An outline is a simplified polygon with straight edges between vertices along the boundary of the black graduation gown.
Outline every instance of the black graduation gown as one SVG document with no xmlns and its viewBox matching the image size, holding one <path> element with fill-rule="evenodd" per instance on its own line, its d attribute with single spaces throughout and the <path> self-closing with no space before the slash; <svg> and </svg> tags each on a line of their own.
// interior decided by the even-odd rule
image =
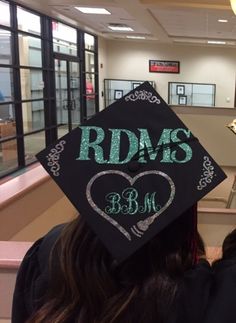
<svg viewBox="0 0 236 323">
<path fill-rule="evenodd" d="M 29 250 L 24 258 L 19 270 L 16 283 L 13 300 L 12 317 L 12 323 L 24 323 L 30 316 L 34 310 L 41 306 L 40 301 L 48 287 L 48 262 L 50 251 L 53 245 L 61 231 L 62 226 L 57 226 L 52 230 L 43 238 L 37 241 Z M 180 283 L 179 290 L 175 305 L 172 311 L 167 323 L 202 323 L 207 306 L 212 277 L 211 268 L 207 261 L 202 261 L 192 269 L 185 273 L 183 281 Z M 75 323 L 76 319 L 69 323 Z"/>
<path fill-rule="evenodd" d="M 13 297 L 12 316 L 12 323 L 25 323 L 34 311 L 42 305 L 41 302 L 46 291 L 48 287 L 48 263 L 50 252 L 62 229 L 63 225 L 59 225 L 54 228 L 44 237 L 35 242 L 26 254 L 22 262 L 17 275 L 16 283 Z"/>
<path fill-rule="evenodd" d="M 236 253 L 229 259 L 223 259 L 217 262 L 212 266 L 214 278 L 211 289 L 206 319 L 204 323 L 236 323 Z"/>
</svg>

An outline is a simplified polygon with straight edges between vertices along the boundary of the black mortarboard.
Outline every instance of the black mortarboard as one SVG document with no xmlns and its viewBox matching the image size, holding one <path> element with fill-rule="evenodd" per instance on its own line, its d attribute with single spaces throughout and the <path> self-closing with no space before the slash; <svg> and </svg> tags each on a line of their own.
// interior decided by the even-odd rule
<svg viewBox="0 0 236 323">
<path fill-rule="evenodd" d="M 223 180 L 226 176 L 208 153 L 201 145 L 198 140 L 175 114 L 147 81 L 68 134 L 58 140 L 52 147 L 48 147 L 37 155 L 38 159 L 91 227 L 118 262 L 124 260 L 193 205 Z"/>
<path fill-rule="evenodd" d="M 236 134 L 236 120 L 235 118 L 232 122 L 227 125 L 228 128 L 235 134 Z"/>
</svg>

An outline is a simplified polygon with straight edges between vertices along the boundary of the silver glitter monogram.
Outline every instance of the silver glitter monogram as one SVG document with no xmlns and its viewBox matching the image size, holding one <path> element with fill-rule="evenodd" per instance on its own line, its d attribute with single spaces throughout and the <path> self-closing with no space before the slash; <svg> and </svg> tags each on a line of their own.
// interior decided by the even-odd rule
<svg viewBox="0 0 236 323">
<path fill-rule="evenodd" d="M 66 143 L 66 141 L 62 140 L 57 144 L 56 144 L 55 148 L 53 148 L 51 149 L 49 154 L 46 157 L 48 161 L 47 165 L 50 167 L 50 171 L 52 172 L 54 176 L 59 176 L 60 174 L 60 165 L 59 163 L 61 151 L 62 153 L 64 150 L 64 146 Z"/>
<path fill-rule="evenodd" d="M 199 185 L 197 187 L 198 190 L 201 190 L 207 186 L 207 184 L 211 183 L 214 176 L 214 166 L 212 166 L 212 163 L 208 156 L 204 156 L 203 169 L 203 174 L 201 175 L 201 179 L 199 181 Z"/>
<path fill-rule="evenodd" d="M 136 91 L 125 97 L 125 100 L 128 101 L 135 101 L 139 100 L 146 101 L 146 100 L 150 102 L 151 103 L 159 104 L 161 103 L 160 99 L 151 92 L 149 92 L 145 90 L 139 90 L 141 91 Z"/>
<path fill-rule="evenodd" d="M 155 175 L 160 176 L 165 178 L 169 184 L 170 188 L 170 194 L 167 201 L 164 206 L 151 216 L 143 221 L 139 221 L 134 225 L 130 229 L 132 233 L 136 236 L 140 238 L 144 233 L 144 232 L 148 230 L 150 226 L 160 214 L 162 214 L 169 206 L 172 202 L 174 198 L 175 194 L 175 185 L 172 179 L 166 174 L 160 171 L 155 171 L 157 170 L 143 172 L 132 178 L 127 174 L 123 172 L 114 170 L 104 171 L 99 173 L 92 177 L 87 186 L 86 191 L 86 196 L 89 203 L 95 212 L 96 212 L 114 226 L 130 241 L 132 240 L 130 233 L 116 221 L 107 214 L 102 210 L 95 204 L 91 195 L 91 189 L 95 181 L 100 177 L 107 175 L 118 175 L 124 177 L 132 187 L 136 181 L 145 176 L 150 175 Z"/>
</svg>

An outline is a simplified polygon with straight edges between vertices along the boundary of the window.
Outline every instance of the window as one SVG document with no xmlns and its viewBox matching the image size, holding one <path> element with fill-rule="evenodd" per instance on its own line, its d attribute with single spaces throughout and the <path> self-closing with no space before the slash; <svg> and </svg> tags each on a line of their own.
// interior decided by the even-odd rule
<svg viewBox="0 0 236 323">
<path fill-rule="evenodd" d="M 43 80 L 42 70 L 24 68 L 20 70 L 21 80 L 21 90 L 22 100 L 41 99 L 43 98 L 43 89 L 44 85 Z"/>
<path fill-rule="evenodd" d="M 2 29 L 0 29 L 0 64 L 11 64 L 12 59 L 11 56 L 11 34 L 9 31 Z M 1 7 L 0 9 L 1 11 Z"/>
<path fill-rule="evenodd" d="M 40 151 L 46 147 L 45 132 L 43 131 L 32 134 L 31 134 L 24 137 L 25 156 L 25 160 L 26 166 L 36 160 L 35 155 L 36 154 Z"/>
<path fill-rule="evenodd" d="M 0 23 L 1 25 L 10 26 L 10 13 L 9 4 L 3 1 L 0 1 L 0 13 L 1 11 L 0 18 Z"/>
<path fill-rule="evenodd" d="M 113 79 L 106 79 L 104 80 L 105 98 L 105 107 L 107 107 L 118 99 L 125 95 L 132 90 L 133 90 L 138 86 L 142 84 L 146 80 L 133 80 Z M 149 82 L 155 89 L 155 82 L 153 81 L 149 81 Z"/>
<path fill-rule="evenodd" d="M 41 33 L 41 28 L 40 17 L 21 8 L 22 7 L 17 7 L 17 21 L 18 29 L 23 31 L 31 33 L 36 35 L 40 35 Z"/>
<path fill-rule="evenodd" d="M 95 37 L 92 35 L 85 33 L 84 35 L 85 49 L 91 50 L 95 50 Z"/>
<path fill-rule="evenodd" d="M 32 12 L 17 5 L 17 3 L 0 0 L 0 177 L 4 176 L 35 161 L 35 155 L 58 138 L 79 125 L 81 119 L 94 114 L 97 106 L 97 96 L 96 85 L 98 81 L 97 68 L 97 55 L 96 46 L 97 38 L 74 27 L 54 20 L 50 17 Z M 86 78 L 90 83 L 86 89 L 89 93 L 85 93 Z M 9 17 L 16 7 L 16 15 Z M 44 35 L 40 34 L 43 25 Z M 44 28 L 51 25 L 51 28 Z M 84 38 L 84 42 L 80 41 Z"/>
<path fill-rule="evenodd" d="M 57 52 L 70 55 L 76 56 L 77 54 L 77 33 L 76 29 L 68 26 L 59 22 L 54 21 L 52 22 L 53 40 L 53 48 L 54 52 Z"/>
<path fill-rule="evenodd" d="M 215 107 L 215 96 L 216 88 L 215 84 L 188 83 L 169 82 L 169 90 L 168 101 L 170 105 L 179 105 L 198 106 Z"/>
<path fill-rule="evenodd" d="M 17 146 L 16 139 L 12 140 L 11 140 L 4 142 L 0 142 L 0 175 L 1 177 L 16 169 L 18 165 L 17 152 Z M 0 122 L 0 132 L 1 134 L 8 131 L 8 130 L 11 131 L 11 128 L 7 129 L 8 125 L 9 127 L 12 126 L 8 124 L 2 125 Z"/>
<path fill-rule="evenodd" d="M 86 68 L 86 72 L 93 73 L 95 72 L 94 68 L 95 60 L 95 54 L 90 52 L 85 52 L 85 56 Z"/>
<path fill-rule="evenodd" d="M 97 65 L 96 60 L 97 56 L 96 47 L 96 40 L 94 36 L 90 34 L 86 33 L 84 33 L 84 37 L 85 59 L 85 67 L 86 89 L 86 105 L 87 119 L 93 116 L 96 112 L 96 101 L 98 96 L 95 89 L 96 89 L 96 79 Z"/>
<path fill-rule="evenodd" d="M 4 102 L 8 102 L 13 100 L 13 82 L 12 69 L 8 67 L 0 67 L 0 104 Z M 1 119 L 1 114 L 0 117 Z"/>
<path fill-rule="evenodd" d="M 23 34 L 19 34 L 18 38 L 19 42 L 20 65 L 25 66 L 43 67 L 42 66 L 42 56 L 41 43 L 41 39 L 33 37 Z"/>
<path fill-rule="evenodd" d="M 44 116 L 44 106 L 43 101 L 37 101 L 33 102 L 28 102 L 22 103 L 22 107 L 23 125 L 24 133 L 27 133 L 42 129 L 45 127 Z"/>
</svg>

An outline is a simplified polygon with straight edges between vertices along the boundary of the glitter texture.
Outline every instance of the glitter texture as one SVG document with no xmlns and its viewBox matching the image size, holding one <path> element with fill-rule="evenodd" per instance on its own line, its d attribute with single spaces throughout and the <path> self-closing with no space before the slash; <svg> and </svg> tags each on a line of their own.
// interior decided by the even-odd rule
<svg viewBox="0 0 236 323">
<path fill-rule="evenodd" d="M 110 174 L 117 174 L 123 176 L 129 180 L 130 177 L 126 174 L 119 171 L 116 171 L 110 170 L 108 171 L 104 171 L 97 174 L 93 177 L 92 178 L 89 182 L 86 189 L 86 196 L 89 203 L 95 212 L 96 212 L 104 218 L 114 226 L 130 241 L 131 241 L 131 237 L 130 235 L 119 223 L 109 216 L 103 211 L 94 203 L 92 198 L 91 195 L 91 188 L 93 184 L 99 177 L 104 176 Z"/>
<path fill-rule="evenodd" d="M 77 160 L 90 160 L 89 155 L 89 149 L 93 149 L 94 151 L 95 161 L 100 164 L 107 163 L 104 159 L 103 153 L 103 149 L 99 144 L 104 140 L 105 134 L 103 129 L 99 127 L 91 126 L 92 127 L 81 126 L 80 129 L 82 130 L 81 141 L 80 150 L 80 154 Z M 91 130 L 96 132 L 96 138 L 94 141 L 90 142 L 90 134 Z"/>
<path fill-rule="evenodd" d="M 118 175 L 123 177 L 129 182 L 131 186 L 138 180 L 142 177 L 149 175 L 155 175 L 164 177 L 168 182 L 170 186 L 170 195 L 165 205 L 154 214 L 143 221 L 138 221 L 137 224 L 132 226 L 131 231 L 133 233 L 137 236 L 140 236 L 143 232 L 147 231 L 150 226 L 160 214 L 162 214 L 169 206 L 172 202 L 174 198 L 175 194 L 175 185 L 172 179 L 166 174 L 160 171 L 153 170 L 144 172 L 141 173 L 132 178 L 127 174 L 123 172 L 116 170 L 110 170 L 104 171 L 99 173 L 92 177 L 87 186 L 86 191 L 86 196 L 89 203 L 93 210 L 104 218 L 114 226 L 131 242 L 131 237 L 129 233 L 116 221 L 108 215 L 95 204 L 92 198 L 91 194 L 91 190 L 92 186 L 96 180 L 100 177 L 107 175 Z"/>
<path fill-rule="evenodd" d="M 60 175 L 60 166 L 59 162 L 60 158 L 60 154 L 64 151 L 64 146 L 66 143 L 66 141 L 62 140 L 57 144 L 56 143 L 55 148 L 51 149 L 49 154 L 46 157 L 48 161 L 47 165 L 50 167 L 50 171 L 52 172 L 55 177 L 56 175 L 56 177 Z"/>
<path fill-rule="evenodd" d="M 124 164 L 130 161 L 131 158 L 135 155 L 138 150 L 138 140 L 135 134 L 132 132 L 126 129 L 108 129 L 112 132 L 111 143 L 110 155 L 108 163 L 113 164 Z M 123 133 L 128 136 L 129 144 L 129 150 L 127 155 L 125 159 L 121 161 L 120 158 L 120 151 L 121 133 Z"/>
<path fill-rule="evenodd" d="M 173 162 L 181 163 L 185 163 L 192 159 L 192 149 L 187 143 L 183 142 L 182 141 L 182 140 L 177 137 L 178 133 L 181 132 L 185 134 L 187 138 L 190 138 L 191 134 L 190 130 L 187 130 L 182 128 L 178 128 L 174 130 L 173 130 L 171 134 L 171 138 L 172 142 L 177 143 L 178 143 L 178 147 L 182 149 L 185 153 L 186 154 L 185 159 L 181 160 L 177 160 L 176 157 L 176 151 L 173 151 L 171 155 L 171 158 Z"/>
<path fill-rule="evenodd" d="M 214 176 L 214 166 L 212 166 L 212 163 L 208 156 L 204 156 L 203 169 L 203 174 L 201 175 L 201 179 L 199 181 L 199 185 L 197 187 L 198 190 L 201 190 L 207 186 L 207 184 L 209 184 L 211 183 Z"/>
<path fill-rule="evenodd" d="M 136 91 L 125 97 L 125 100 L 128 101 L 135 101 L 139 100 L 144 101 L 149 101 L 150 103 L 159 104 L 161 103 L 160 99 L 155 95 L 154 96 L 152 92 L 150 92 L 143 90 L 139 90 L 141 91 Z"/>
</svg>

